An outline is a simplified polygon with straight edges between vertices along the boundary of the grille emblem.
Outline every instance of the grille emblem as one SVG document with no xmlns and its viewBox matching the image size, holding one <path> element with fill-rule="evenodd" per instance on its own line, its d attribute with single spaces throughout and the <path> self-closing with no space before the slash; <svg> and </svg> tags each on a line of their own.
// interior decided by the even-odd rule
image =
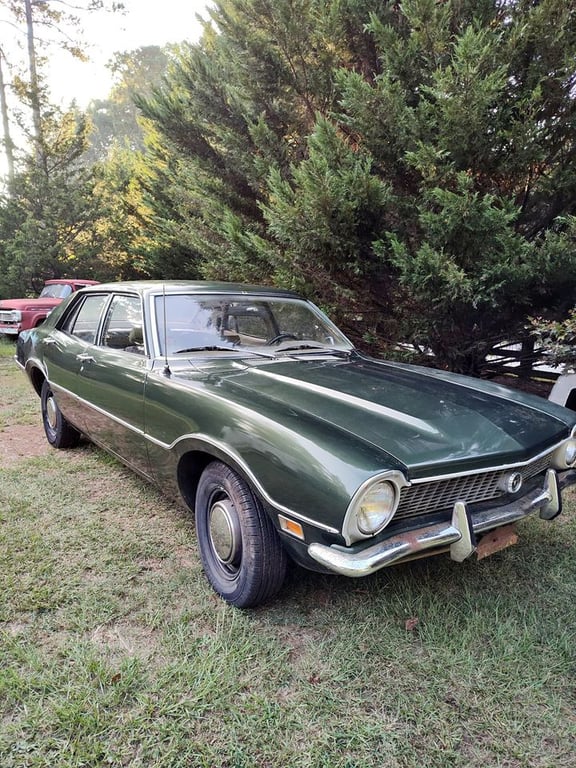
<svg viewBox="0 0 576 768">
<path fill-rule="evenodd" d="M 503 478 L 504 482 L 504 490 L 508 493 L 513 494 L 519 492 L 522 486 L 523 480 L 522 474 L 519 472 L 512 472 Z"/>
</svg>

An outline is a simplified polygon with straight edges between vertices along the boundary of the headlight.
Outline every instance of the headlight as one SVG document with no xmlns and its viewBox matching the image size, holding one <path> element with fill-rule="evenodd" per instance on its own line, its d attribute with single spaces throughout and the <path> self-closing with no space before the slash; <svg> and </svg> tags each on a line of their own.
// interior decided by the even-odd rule
<svg viewBox="0 0 576 768">
<path fill-rule="evenodd" d="M 554 453 L 552 459 L 552 466 L 557 469 L 561 470 L 573 467 L 576 463 L 576 438 L 571 438 L 562 444 Z"/>
<path fill-rule="evenodd" d="M 397 493 L 395 488 L 389 481 L 384 481 L 377 484 L 368 490 L 361 499 L 356 510 L 357 525 L 360 532 L 366 535 L 373 535 L 384 527 L 390 520 L 396 506 L 396 499 Z"/>
<path fill-rule="evenodd" d="M 12 310 L 10 314 L 10 321 L 16 323 L 17 323 L 21 322 L 22 316 L 22 315 L 21 311 L 17 310 Z"/>
<path fill-rule="evenodd" d="M 374 536 L 386 527 L 391 520 L 397 508 L 402 487 L 409 484 L 401 473 L 396 471 L 391 471 L 377 478 L 373 478 L 359 489 L 353 498 L 347 511 L 343 526 L 343 535 L 348 545 L 356 541 Z"/>
<path fill-rule="evenodd" d="M 566 445 L 565 456 L 565 461 L 568 466 L 573 466 L 576 462 L 576 441 L 572 440 Z"/>
</svg>

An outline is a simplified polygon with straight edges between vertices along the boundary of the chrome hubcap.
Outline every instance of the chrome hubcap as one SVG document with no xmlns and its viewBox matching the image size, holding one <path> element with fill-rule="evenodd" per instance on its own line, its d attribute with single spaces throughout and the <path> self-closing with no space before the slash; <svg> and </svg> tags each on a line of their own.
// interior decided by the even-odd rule
<svg viewBox="0 0 576 768">
<path fill-rule="evenodd" d="M 239 521 L 234 509 L 233 505 L 228 498 L 215 502 L 210 511 L 209 529 L 212 546 L 217 557 L 224 565 L 233 565 L 238 563 L 241 552 L 241 535 Z"/>
<path fill-rule="evenodd" d="M 53 397 L 49 397 L 46 402 L 46 413 L 47 421 L 49 425 L 52 429 L 56 429 L 57 425 L 57 409 Z"/>
</svg>

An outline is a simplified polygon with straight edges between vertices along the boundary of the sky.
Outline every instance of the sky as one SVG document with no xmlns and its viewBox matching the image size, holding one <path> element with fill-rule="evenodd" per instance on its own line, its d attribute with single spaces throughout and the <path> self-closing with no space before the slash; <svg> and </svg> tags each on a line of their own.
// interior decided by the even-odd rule
<svg viewBox="0 0 576 768">
<path fill-rule="evenodd" d="M 196 13 L 207 18 L 206 9 L 209 0 L 123 0 L 126 10 L 124 15 L 98 12 L 90 14 L 85 23 L 82 38 L 86 45 L 86 52 L 90 58 L 89 63 L 81 63 L 64 52 L 52 57 L 48 76 L 53 99 L 66 107 L 74 98 L 80 107 L 86 107 L 92 98 L 105 98 L 109 93 L 112 83 L 111 75 L 105 66 L 115 52 L 129 51 L 147 45 L 164 45 L 168 43 L 177 43 L 183 40 L 196 41 L 202 32 L 196 17 Z"/>
</svg>

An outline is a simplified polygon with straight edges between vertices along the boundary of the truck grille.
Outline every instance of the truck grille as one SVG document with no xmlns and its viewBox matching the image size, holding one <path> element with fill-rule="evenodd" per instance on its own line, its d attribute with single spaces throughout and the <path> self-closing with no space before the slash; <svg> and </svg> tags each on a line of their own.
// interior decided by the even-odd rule
<svg viewBox="0 0 576 768">
<path fill-rule="evenodd" d="M 501 481 L 512 470 L 508 469 L 498 470 L 419 483 L 402 489 L 398 508 L 395 515 L 395 519 L 412 517 L 451 509 L 458 500 L 471 504 L 491 501 L 507 495 L 501 486 Z M 552 451 L 522 466 L 515 467 L 514 471 L 520 472 L 524 482 L 547 470 L 551 466 Z"/>
</svg>

